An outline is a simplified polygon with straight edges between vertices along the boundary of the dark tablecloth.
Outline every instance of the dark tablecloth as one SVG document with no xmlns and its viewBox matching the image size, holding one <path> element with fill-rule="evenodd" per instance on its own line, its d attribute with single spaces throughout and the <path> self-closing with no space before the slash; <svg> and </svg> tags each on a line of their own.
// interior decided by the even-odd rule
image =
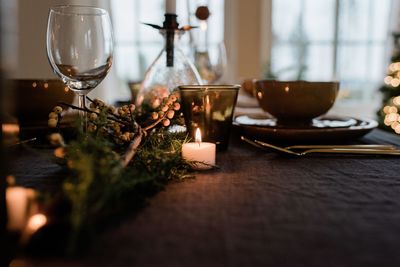
<svg viewBox="0 0 400 267">
<path fill-rule="evenodd" d="M 348 156 L 317 156 L 301 158 L 287 157 L 271 152 L 262 151 L 240 142 L 236 136 L 227 152 L 219 153 L 217 157 L 221 170 L 201 173 L 194 179 L 169 184 L 166 189 L 152 198 L 148 206 L 132 217 L 112 227 L 99 237 L 91 252 L 83 259 L 71 262 L 30 262 L 35 266 L 400 266 L 400 157 Z M 49 185 L 53 183 L 46 177 L 59 171 L 57 166 L 40 157 L 34 157 L 30 164 L 36 167 L 23 171 L 19 168 L 16 175 L 28 186 Z M 377 130 L 364 137 L 363 142 L 400 144 L 400 137 Z M 56 179 L 57 175 L 49 179 Z"/>
</svg>

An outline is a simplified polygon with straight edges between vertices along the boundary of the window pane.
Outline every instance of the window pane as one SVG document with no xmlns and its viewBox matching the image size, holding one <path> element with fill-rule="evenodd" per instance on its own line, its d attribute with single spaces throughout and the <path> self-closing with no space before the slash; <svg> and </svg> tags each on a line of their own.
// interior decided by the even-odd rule
<svg viewBox="0 0 400 267">
<path fill-rule="evenodd" d="M 279 79 L 287 79 L 291 80 L 295 79 L 316 80 L 331 80 L 333 71 L 333 45 L 311 45 L 304 47 L 298 47 L 300 46 L 286 44 L 284 45 L 274 46 L 273 50 L 272 69 L 273 74 L 277 75 Z"/>
<path fill-rule="evenodd" d="M 147 44 L 147 43 L 143 45 L 138 47 L 139 55 L 139 62 L 141 78 L 143 78 L 146 70 L 150 65 L 157 57 L 161 51 L 162 47 L 162 45 L 158 44 Z"/>
<path fill-rule="evenodd" d="M 304 6 L 303 19 L 304 31 L 307 37 L 311 41 L 333 41 L 334 37 L 335 11 L 335 0 L 304 0 Z"/>
<path fill-rule="evenodd" d="M 273 0 L 273 30 L 275 41 L 273 45 L 271 61 L 271 69 L 281 79 L 295 79 L 300 77 L 309 80 L 320 80 L 339 79 L 341 83 L 341 92 L 349 98 L 359 101 L 377 99 L 374 94 L 381 83 L 385 73 L 387 59 L 388 55 L 385 51 L 388 39 L 390 14 L 393 0 L 277 0 Z M 336 19 L 336 5 L 338 5 L 338 18 Z M 334 52 L 335 45 L 337 48 L 336 59 Z M 333 38 L 336 31 L 338 34 L 337 39 Z M 334 27 L 338 27 L 337 32 Z"/>
<path fill-rule="evenodd" d="M 369 70 L 368 68 L 369 72 L 368 76 L 370 81 L 381 82 L 386 73 L 385 74 L 386 66 L 385 68 L 386 58 L 385 47 L 382 43 L 382 45 L 375 45 L 371 47 L 371 53 L 369 53 L 370 59 Z"/>
<path fill-rule="evenodd" d="M 391 5 L 392 0 L 380 0 L 378 1 L 373 1 L 371 2 L 372 6 L 372 17 L 370 26 L 371 30 L 371 39 L 383 41 L 387 39 L 388 34 L 389 30 L 390 13 Z"/>
<path fill-rule="evenodd" d="M 371 83 L 360 81 L 345 80 L 341 80 L 340 83 L 340 95 L 342 95 L 345 100 L 357 100 L 359 101 L 366 98 L 365 97 L 370 93 L 372 88 L 376 89 Z"/>
<path fill-rule="evenodd" d="M 320 81 L 328 81 L 333 79 L 333 44 L 328 45 L 310 45 L 306 52 L 306 62 L 305 79 L 309 80 Z"/>
<path fill-rule="evenodd" d="M 124 46 L 118 46 L 115 52 L 115 57 L 119 60 L 116 60 L 116 67 L 120 77 L 126 80 L 133 81 L 141 80 L 142 79 L 147 68 L 156 58 L 161 50 L 160 45 L 156 44 L 148 44 L 141 46 L 132 46 L 128 45 Z"/>
<path fill-rule="evenodd" d="M 298 30 L 301 8 L 301 0 L 274 0 L 272 10 L 273 19 L 272 17 L 273 25 L 273 31 L 276 41 L 287 40 L 291 39 L 291 38 Z"/>
<path fill-rule="evenodd" d="M 164 0 L 147 0 L 145 1 L 134 1 L 137 5 L 138 10 L 136 10 L 138 17 L 138 21 L 136 22 L 136 26 L 138 30 L 136 33 L 138 35 L 136 39 L 142 42 L 162 42 L 162 38 L 156 29 L 150 27 L 142 24 L 143 22 L 148 23 L 156 24 L 161 26 L 163 21 L 164 15 Z"/>
<path fill-rule="evenodd" d="M 368 39 L 369 33 L 368 27 L 371 18 L 369 12 L 370 0 L 340 0 L 340 4 L 339 11 L 340 12 L 339 19 L 339 40 L 354 41 L 364 41 Z"/>
<path fill-rule="evenodd" d="M 134 33 L 134 27 L 132 26 L 136 24 L 137 19 L 134 12 L 127 12 L 124 10 L 135 10 L 135 2 L 130 0 L 119 0 L 119 3 L 112 6 L 113 27 L 114 35 L 115 42 L 129 41 L 133 42 L 135 34 Z"/>
<path fill-rule="evenodd" d="M 368 62 L 367 58 L 368 54 L 368 45 L 339 45 L 338 50 L 338 75 L 341 80 L 356 80 L 361 81 L 365 80 L 368 73 Z"/>
<path fill-rule="evenodd" d="M 300 56 L 298 47 L 294 45 L 284 44 L 280 45 L 276 45 L 273 48 L 271 65 L 272 73 L 280 79 L 285 80 L 291 80 L 295 79 L 299 76 L 300 72 L 300 66 L 299 64 Z"/>
<path fill-rule="evenodd" d="M 139 21 L 142 22 L 147 22 L 155 24 L 161 25 L 164 20 L 164 11 L 165 7 L 164 0 L 148 0 L 144 1 L 134 1 L 132 2 L 136 2 L 139 9 L 138 11 L 139 17 Z"/>
<path fill-rule="evenodd" d="M 117 60 L 115 60 L 115 66 L 120 77 L 124 79 L 124 80 L 133 81 L 140 79 L 139 67 L 138 62 L 138 52 L 135 46 L 118 46 L 114 53 Z"/>
</svg>

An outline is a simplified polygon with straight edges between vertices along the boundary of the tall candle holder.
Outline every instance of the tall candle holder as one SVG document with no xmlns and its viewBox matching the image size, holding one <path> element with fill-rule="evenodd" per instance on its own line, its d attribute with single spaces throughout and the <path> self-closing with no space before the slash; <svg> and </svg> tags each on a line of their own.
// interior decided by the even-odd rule
<svg viewBox="0 0 400 267">
<path fill-rule="evenodd" d="M 165 16 L 165 20 L 162 26 L 145 23 L 147 25 L 157 29 L 164 38 L 164 47 L 155 60 L 147 70 L 136 99 L 136 105 L 144 108 L 148 107 L 153 109 L 158 107 L 162 103 L 162 99 L 166 97 L 176 90 L 179 85 L 186 84 L 196 85 L 201 84 L 201 78 L 198 72 L 192 63 L 188 59 L 180 48 L 179 41 L 181 36 L 187 31 L 193 28 L 192 26 L 179 27 L 176 14 L 167 13 Z"/>
</svg>

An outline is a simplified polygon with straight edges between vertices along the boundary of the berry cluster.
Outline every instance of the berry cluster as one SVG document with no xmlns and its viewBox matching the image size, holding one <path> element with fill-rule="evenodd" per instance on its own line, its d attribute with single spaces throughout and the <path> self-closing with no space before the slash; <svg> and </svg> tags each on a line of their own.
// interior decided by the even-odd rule
<svg viewBox="0 0 400 267">
<path fill-rule="evenodd" d="M 48 122 L 49 127 L 54 128 L 58 126 L 60 122 L 62 117 L 61 114 L 63 110 L 64 109 L 60 106 L 55 106 L 57 107 L 54 107 L 53 111 L 49 113 L 49 117 Z"/>
<path fill-rule="evenodd" d="M 137 134 L 141 132 L 150 130 L 160 124 L 165 127 L 169 126 L 176 113 L 180 108 L 180 105 L 177 101 L 178 99 L 176 95 L 170 95 L 169 97 L 165 97 L 157 109 L 150 113 L 148 118 L 146 120 L 139 124 L 136 118 L 136 106 L 133 104 L 116 107 L 106 104 L 104 101 L 97 99 L 92 100 L 87 98 L 91 102 L 89 108 L 81 109 L 71 105 L 66 105 L 74 109 L 85 111 L 88 119 L 87 128 L 87 132 L 97 135 L 100 134 L 110 136 L 116 144 L 122 144 L 132 142 Z M 58 127 L 61 119 L 61 113 L 63 110 L 60 106 L 56 106 L 49 115 L 48 125 L 51 127 Z"/>
<path fill-rule="evenodd" d="M 152 112 L 151 115 L 151 120 L 156 121 L 162 118 L 162 122 L 163 126 L 167 127 L 171 124 L 170 120 L 175 116 L 175 111 L 177 111 L 180 109 L 180 105 L 177 101 L 177 97 L 175 95 L 171 95 L 168 97 L 164 98 L 160 109 L 158 112 Z"/>
</svg>

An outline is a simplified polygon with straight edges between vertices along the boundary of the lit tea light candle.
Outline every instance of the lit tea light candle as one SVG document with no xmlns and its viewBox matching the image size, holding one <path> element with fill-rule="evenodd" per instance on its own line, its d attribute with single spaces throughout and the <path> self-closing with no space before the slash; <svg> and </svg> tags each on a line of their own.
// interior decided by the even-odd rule
<svg viewBox="0 0 400 267">
<path fill-rule="evenodd" d="M 8 145 L 12 145 L 18 142 L 18 138 L 20 130 L 20 128 L 18 124 L 12 123 L 7 123 L 1 125 L 3 136 L 3 144 Z"/>
<path fill-rule="evenodd" d="M 20 128 L 18 124 L 12 123 L 8 123 L 6 124 L 2 124 L 2 130 L 3 134 L 7 135 L 11 135 L 18 136 L 19 132 L 20 132 Z"/>
<path fill-rule="evenodd" d="M 189 161 L 193 161 L 197 162 L 193 164 L 193 168 L 198 170 L 202 170 L 211 169 L 215 165 L 216 151 L 216 145 L 212 143 L 204 142 L 201 141 L 201 133 L 198 127 L 195 134 L 195 142 L 191 142 L 189 143 L 183 144 L 182 149 L 182 156 L 185 160 Z"/>
</svg>

